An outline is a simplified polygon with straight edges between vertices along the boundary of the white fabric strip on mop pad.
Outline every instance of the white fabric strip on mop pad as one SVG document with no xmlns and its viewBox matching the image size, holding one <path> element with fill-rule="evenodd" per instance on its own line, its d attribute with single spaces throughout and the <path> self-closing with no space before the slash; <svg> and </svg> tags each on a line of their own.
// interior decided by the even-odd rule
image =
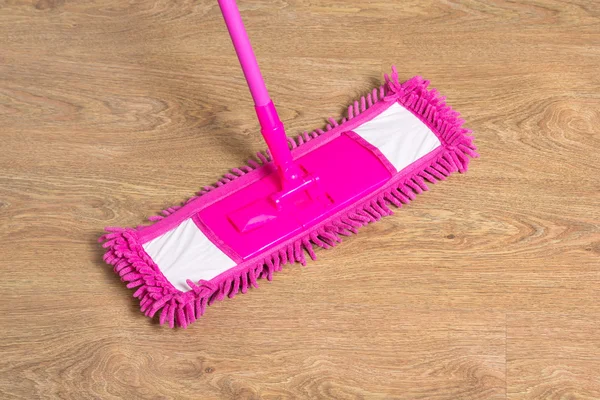
<svg viewBox="0 0 600 400">
<path fill-rule="evenodd" d="M 371 120 L 355 128 L 354 132 L 379 149 L 395 168 L 400 171 L 441 145 L 439 140 L 429 127 L 411 112 L 396 102 L 385 111 Z"/>
<path fill-rule="evenodd" d="M 186 292 L 190 290 L 186 282 L 187 278 L 195 282 L 201 280 L 209 280 L 236 265 L 237 264 L 209 240 L 196 225 L 193 220 L 190 218 L 185 220 L 177 227 L 153 239 L 142 246 L 146 252 L 158 266 L 160 270 L 170 283 L 179 290 Z"/>
</svg>

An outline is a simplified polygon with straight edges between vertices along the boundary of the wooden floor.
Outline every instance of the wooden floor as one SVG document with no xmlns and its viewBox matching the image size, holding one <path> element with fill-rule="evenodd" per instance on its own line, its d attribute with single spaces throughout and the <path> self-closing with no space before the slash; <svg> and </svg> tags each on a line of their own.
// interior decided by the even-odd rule
<svg viewBox="0 0 600 400">
<path fill-rule="evenodd" d="M 396 63 L 402 80 L 422 74 L 460 111 L 475 134 L 481 157 L 466 175 L 456 175 L 421 196 L 415 202 L 330 251 L 318 251 L 319 262 L 290 267 L 248 294 L 215 304 L 201 320 L 186 330 L 170 330 L 141 315 L 137 302 L 104 262 L 97 240 L 105 225 L 136 226 L 160 209 L 184 199 L 263 148 L 249 95 L 215 0 L 146 0 L 134 1 L 0 0 L 0 399 L 10 399 L 600 399 L 600 0 L 455 1 L 296 1 L 240 0 L 240 7 L 272 95 L 290 134 L 324 126 L 324 117 L 340 114 L 349 102 L 381 82 L 383 73 Z"/>
</svg>

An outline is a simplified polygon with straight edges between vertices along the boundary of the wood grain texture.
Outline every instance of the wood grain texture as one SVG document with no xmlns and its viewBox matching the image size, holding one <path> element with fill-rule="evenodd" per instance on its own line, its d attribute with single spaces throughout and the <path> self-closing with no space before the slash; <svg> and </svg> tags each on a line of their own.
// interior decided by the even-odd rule
<svg viewBox="0 0 600 400">
<path fill-rule="evenodd" d="M 188 330 L 166 330 L 140 314 L 137 303 L 101 259 L 102 251 L 96 240 L 106 225 L 135 226 L 157 211 L 183 199 L 263 148 L 249 95 L 215 1 L 5 0 L 0 1 L 0 382 L 1 399 L 519 399 L 600 399 L 600 56 L 600 2 L 594 0 L 456 1 L 294 1 L 240 0 L 240 6 L 269 87 L 290 134 L 323 126 L 324 116 L 339 115 L 350 101 L 372 88 L 395 63 L 403 80 L 419 73 L 431 80 L 474 129 L 481 156 L 466 175 L 452 177 L 394 215 L 362 231 L 305 268 L 289 267 L 251 293 L 216 304 Z"/>
</svg>

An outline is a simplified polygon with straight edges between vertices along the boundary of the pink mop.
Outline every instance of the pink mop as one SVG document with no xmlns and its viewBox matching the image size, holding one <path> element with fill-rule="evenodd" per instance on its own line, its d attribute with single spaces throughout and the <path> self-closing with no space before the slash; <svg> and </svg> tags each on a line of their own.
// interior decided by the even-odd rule
<svg viewBox="0 0 600 400">
<path fill-rule="evenodd" d="M 268 150 L 247 165 L 232 170 L 214 185 L 207 186 L 183 204 L 163 211 L 162 216 L 151 217 L 153 225 L 134 228 L 109 227 L 100 239 L 107 251 L 104 258 L 140 300 L 141 311 L 151 318 L 158 313 L 161 324 L 186 327 L 204 314 L 207 305 L 257 286 L 258 279 L 271 277 L 285 264 L 298 262 L 305 266 L 305 253 L 315 260 L 314 247 L 329 248 L 341 242 L 341 237 L 357 233 L 359 228 L 393 213 L 389 206 L 402 207 L 428 188 L 427 184 L 446 179 L 452 172 L 466 172 L 470 158 L 478 156 L 469 130 L 462 128 L 463 121 L 420 76 L 399 84 L 396 68 L 392 67 L 392 76 L 385 76 L 385 83 L 349 106 L 346 116 L 338 120 L 330 118 L 326 128 L 288 138 L 264 83 L 240 15 L 234 0 L 218 0 L 255 105 L 255 109 Z"/>
</svg>

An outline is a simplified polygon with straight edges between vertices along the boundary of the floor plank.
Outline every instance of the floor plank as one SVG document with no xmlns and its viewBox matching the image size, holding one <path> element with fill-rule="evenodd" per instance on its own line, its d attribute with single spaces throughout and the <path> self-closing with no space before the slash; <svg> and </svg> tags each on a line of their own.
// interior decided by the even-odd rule
<svg viewBox="0 0 600 400">
<path fill-rule="evenodd" d="M 508 393 L 510 399 L 600 399 L 600 376 L 597 372 L 600 368 L 600 355 L 597 350 L 600 346 L 600 317 L 596 314 L 583 313 L 579 315 L 573 313 L 565 314 L 533 312 L 509 314 L 507 318 L 507 371 Z"/>
</svg>

